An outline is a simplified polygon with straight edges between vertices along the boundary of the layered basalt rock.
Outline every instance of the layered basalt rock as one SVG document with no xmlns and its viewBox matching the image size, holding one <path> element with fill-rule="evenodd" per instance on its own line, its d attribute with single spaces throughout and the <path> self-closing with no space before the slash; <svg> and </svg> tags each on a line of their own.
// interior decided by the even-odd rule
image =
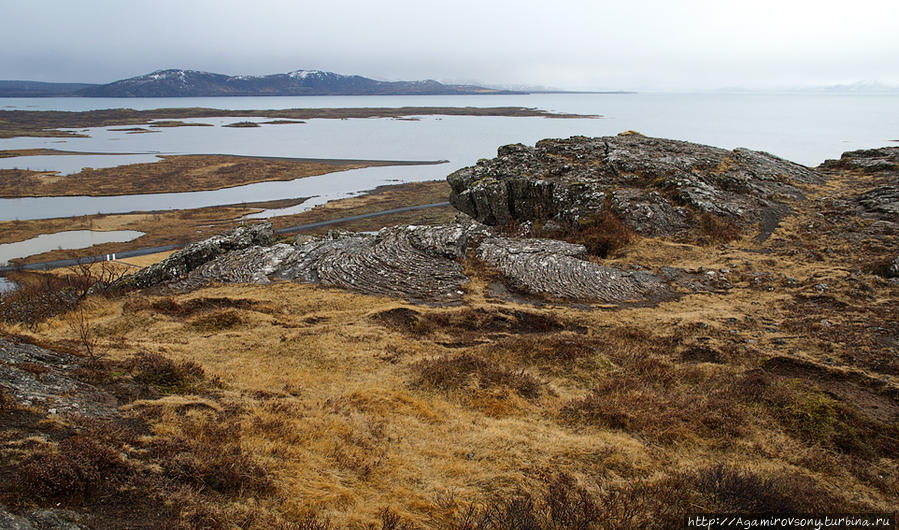
<svg viewBox="0 0 899 530">
<path fill-rule="evenodd" d="M 124 289 L 133 288 L 140 289 L 177 281 L 185 277 L 196 268 L 224 254 L 237 250 L 259 245 L 272 245 L 274 235 L 271 223 L 261 223 L 255 225 L 239 227 L 230 231 L 190 245 L 174 253 L 163 261 L 156 263 L 118 281 L 110 287 Z"/>
<path fill-rule="evenodd" d="M 528 293 L 563 299 L 590 300 L 608 303 L 621 303 L 641 300 L 662 295 L 668 289 L 658 276 L 645 272 L 627 272 L 614 268 L 595 264 L 587 259 L 585 246 L 548 239 L 526 239 L 488 238 L 478 247 L 478 256 L 501 272 L 513 286 Z"/>
<path fill-rule="evenodd" d="M 257 245 L 225 253 L 196 267 L 184 279 L 170 284 L 177 289 L 191 289 L 214 283 L 250 283 L 265 284 L 275 281 L 299 281 L 343 288 L 367 294 L 388 296 L 418 302 L 452 303 L 461 300 L 468 280 L 462 262 L 470 250 L 505 276 L 507 282 L 526 293 L 558 299 L 619 303 L 653 297 L 665 290 L 665 284 L 657 277 L 648 273 L 623 271 L 589 262 L 584 246 L 559 241 L 497 237 L 488 227 L 473 221 L 440 226 L 396 226 L 383 229 L 374 235 L 348 232 L 331 232 L 327 236 L 298 238 L 293 244 Z"/>
<path fill-rule="evenodd" d="M 334 232 L 325 237 L 300 239 L 293 245 L 256 246 L 224 255 L 197 268 L 180 286 L 187 288 L 214 282 L 242 282 L 265 283 L 276 280 L 297 280 L 350 289 L 368 294 L 389 296 L 409 299 L 451 302 L 461 298 L 464 284 L 468 282 L 459 259 L 464 255 L 472 231 L 462 225 L 448 226 L 398 226 L 383 229 L 376 235 L 342 232 Z"/>
<path fill-rule="evenodd" d="M 610 207 L 631 229 L 645 235 L 670 235 L 695 225 L 697 214 L 706 213 L 724 217 L 741 226 L 761 224 L 763 233 L 790 211 L 789 203 L 804 196 L 802 186 L 822 182 L 821 176 L 808 168 L 765 153 L 743 149 L 727 150 L 686 142 L 630 134 L 597 138 L 578 137 L 541 140 L 533 148 L 518 144 L 500 147 L 497 157 L 457 171 L 446 177 L 452 188 L 450 200 L 455 207 L 488 225 L 500 225 L 515 221 L 553 221 L 574 224 L 588 223 L 590 217 Z"/>
</svg>

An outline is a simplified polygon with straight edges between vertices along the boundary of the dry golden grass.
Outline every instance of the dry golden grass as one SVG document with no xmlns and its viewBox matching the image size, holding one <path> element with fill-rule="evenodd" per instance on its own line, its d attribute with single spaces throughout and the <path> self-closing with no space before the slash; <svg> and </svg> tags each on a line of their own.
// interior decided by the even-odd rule
<svg viewBox="0 0 899 530">
<path fill-rule="evenodd" d="M 442 345 L 471 332 L 461 327 L 439 327 L 446 309 L 414 308 L 416 312 L 438 323 L 416 335 L 388 326 L 373 316 L 403 306 L 395 301 L 306 285 L 214 287 L 168 298 L 133 295 L 128 299 L 95 301 L 89 310 L 101 350 L 111 359 L 125 359 L 140 350 L 196 363 L 225 384 L 224 391 L 205 406 L 169 400 L 154 402 L 153 433 L 160 437 L 181 436 L 186 426 L 181 410 L 195 410 L 196 422 L 218 409 L 239 406 L 241 448 L 271 475 L 275 491 L 254 501 L 243 497 L 223 503 L 289 518 L 312 512 L 340 527 L 361 528 L 377 520 L 384 507 L 419 525 L 451 524 L 470 505 L 494 496 L 507 498 L 519 490 L 540 491 L 543 477 L 562 472 L 593 488 L 620 486 L 635 480 L 667 477 L 665 470 L 692 470 L 714 461 L 769 474 L 783 467 L 810 476 L 825 489 L 837 484 L 866 505 L 886 510 L 895 499 L 895 482 L 880 485 L 844 464 L 845 457 L 816 448 L 760 403 L 742 400 L 745 375 L 766 355 L 728 339 L 726 318 L 758 313 L 759 304 L 776 305 L 778 297 L 750 294 L 727 301 L 701 294 L 653 307 L 606 312 L 554 307 L 539 311 L 558 319 L 567 330 L 484 334 L 485 343 L 463 348 Z M 540 393 L 523 395 L 494 377 L 489 385 L 477 376 L 450 386 L 422 384 L 420 366 L 444 355 L 450 359 L 466 351 L 541 380 Z M 49 320 L 36 334 L 51 342 L 75 341 L 62 319 Z M 471 292 L 468 310 L 535 312 L 528 306 L 479 302 L 484 293 Z M 698 344 L 720 352 L 723 363 L 681 361 L 681 352 Z M 886 453 L 869 462 L 884 472 L 895 472 L 895 455 Z M 229 309 L 219 309 L 209 300 L 228 300 Z M 710 322 L 710 330 L 697 327 L 696 322 Z M 220 319 L 222 312 L 239 318 Z"/>
<path fill-rule="evenodd" d="M 552 506 L 604 514 L 596 528 L 659 526 L 677 519 L 685 510 L 890 511 L 899 502 L 899 371 L 889 360 L 890 346 L 877 340 L 871 326 L 896 335 L 897 287 L 869 273 L 851 274 L 854 256 L 824 252 L 821 246 L 838 244 L 836 235 L 812 237 L 805 231 L 815 210 L 785 222 L 765 244 L 746 234 L 723 245 L 700 245 L 636 238 L 610 255 L 609 264 L 724 269 L 732 286 L 728 291 L 689 294 L 649 307 L 604 308 L 547 303 L 525 304 L 496 298 L 490 291 L 493 274 L 477 261 L 465 263 L 471 279 L 460 307 L 413 306 L 397 301 L 304 284 L 214 286 L 183 294 L 133 293 L 124 297 L 92 299 L 85 308 L 104 358 L 124 363 L 143 351 L 168 379 L 180 366 L 200 368 L 216 385 L 185 388 L 169 384 L 173 395 L 136 401 L 123 410 L 149 423 L 148 439 L 164 448 L 180 442 L 192 459 L 174 474 L 193 488 L 211 484 L 219 490 L 180 497 L 176 520 L 260 528 L 284 523 L 327 519 L 336 528 L 382 528 L 393 518 L 423 527 L 486 528 L 484 516 L 503 512 L 508 528 L 532 519 L 539 528 L 551 527 L 538 512 Z M 6 324 L 6 332 L 30 335 L 52 345 L 78 343 L 62 315 L 45 321 L 32 331 Z M 224 471 L 234 461 L 256 471 L 253 479 Z M 227 459 L 202 451 L 192 438 L 221 448 Z M 821 259 L 794 252 L 796 239 Z M 172 466 L 161 452 L 159 467 Z M 575 524 L 573 519 L 556 519 L 554 524 Z"/>
<path fill-rule="evenodd" d="M 14 170 L 0 170 L 0 197 L 79 196 L 101 196 L 202 191 L 239 186 L 257 182 L 289 180 L 351 169 L 390 164 L 376 161 L 316 161 L 219 155 L 182 155 L 163 157 L 157 162 L 96 169 L 86 167 L 77 173 L 46 178 L 43 173 Z"/>
</svg>

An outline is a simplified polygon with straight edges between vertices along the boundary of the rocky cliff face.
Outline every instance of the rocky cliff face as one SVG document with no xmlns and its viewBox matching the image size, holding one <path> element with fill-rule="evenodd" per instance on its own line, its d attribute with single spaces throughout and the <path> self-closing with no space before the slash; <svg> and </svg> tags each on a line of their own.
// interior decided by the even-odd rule
<svg viewBox="0 0 899 530">
<path fill-rule="evenodd" d="M 803 196 L 803 186 L 821 182 L 821 176 L 809 169 L 766 153 L 740 149 L 731 151 L 680 141 L 646 137 L 637 133 L 597 138 L 578 137 L 541 140 L 533 148 L 518 144 L 500 147 L 497 157 L 457 171 L 447 178 L 452 188 L 450 201 L 456 208 L 489 225 L 500 225 L 515 221 L 554 221 L 569 224 L 583 223 L 593 215 L 610 208 L 632 229 L 644 235 L 671 235 L 695 225 L 699 214 L 707 213 L 726 218 L 741 226 L 761 225 L 762 232 L 770 232 L 790 210 L 789 203 Z"/>
</svg>

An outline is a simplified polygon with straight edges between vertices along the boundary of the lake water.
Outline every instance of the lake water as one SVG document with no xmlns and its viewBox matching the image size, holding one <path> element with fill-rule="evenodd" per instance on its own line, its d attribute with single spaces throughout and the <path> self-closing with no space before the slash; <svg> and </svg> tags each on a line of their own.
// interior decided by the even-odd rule
<svg viewBox="0 0 899 530">
<path fill-rule="evenodd" d="M 108 231 L 75 230 L 40 235 L 28 240 L 5 244 L 0 244 L 0 265 L 6 265 L 10 259 L 25 257 L 59 249 L 79 249 L 105 243 L 130 241 L 142 236 L 144 232 L 128 230 Z"/>
<path fill-rule="evenodd" d="M 146 98 L 0 98 L 0 109 L 49 110 L 87 110 L 107 108 L 207 107 L 225 109 L 434 106 L 524 106 L 559 112 L 602 115 L 602 119 L 560 119 L 493 117 L 423 116 L 416 121 L 390 119 L 310 120 L 306 124 L 266 125 L 256 128 L 229 128 L 221 126 L 236 121 L 265 121 L 269 119 L 217 118 L 186 120 L 217 125 L 213 127 L 161 128 L 154 134 L 128 134 L 113 127 L 83 130 L 90 138 L 0 138 L 0 149 L 49 148 L 72 151 L 133 154 L 84 157 L 50 156 L 0 159 L 0 168 L 16 167 L 73 172 L 85 167 L 106 167 L 155 159 L 157 154 L 227 154 L 319 158 L 413 160 L 449 160 L 448 164 L 359 169 L 287 182 L 261 183 L 218 191 L 114 197 L 63 197 L 24 199 L 0 199 L 0 219 L 29 219 L 103 213 L 197 207 L 287 198 L 314 197 L 303 208 L 369 190 L 384 184 L 438 179 L 483 157 L 495 156 L 497 146 L 519 142 L 532 145 L 541 138 L 609 135 L 632 129 L 648 135 L 680 139 L 728 148 L 743 147 L 765 151 L 812 167 L 847 150 L 892 145 L 899 137 L 899 95 L 743 94 L 550 94 L 495 96 L 345 96 L 323 97 Z"/>
<path fill-rule="evenodd" d="M 9 292 L 15 290 L 17 286 L 16 286 L 15 282 L 10 281 L 6 277 L 0 276 L 0 293 Z"/>
</svg>

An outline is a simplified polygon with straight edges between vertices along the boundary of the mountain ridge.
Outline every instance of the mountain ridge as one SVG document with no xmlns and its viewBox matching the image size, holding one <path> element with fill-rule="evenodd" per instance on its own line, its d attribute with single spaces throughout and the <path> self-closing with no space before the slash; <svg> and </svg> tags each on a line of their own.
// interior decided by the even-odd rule
<svg viewBox="0 0 899 530">
<path fill-rule="evenodd" d="M 105 84 L 50 83 L 22 81 L 0 81 L 0 97 L 31 97 L 50 96 L 93 97 L 187 97 L 242 96 L 359 95 L 467 95 L 490 94 L 518 94 L 522 92 L 469 85 L 444 84 L 434 80 L 402 81 L 381 81 L 357 75 L 345 75 L 327 71 L 299 69 L 291 72 L 265 75 L 230 75 L 186 69 L 165 69 Z"/>
</svg>

